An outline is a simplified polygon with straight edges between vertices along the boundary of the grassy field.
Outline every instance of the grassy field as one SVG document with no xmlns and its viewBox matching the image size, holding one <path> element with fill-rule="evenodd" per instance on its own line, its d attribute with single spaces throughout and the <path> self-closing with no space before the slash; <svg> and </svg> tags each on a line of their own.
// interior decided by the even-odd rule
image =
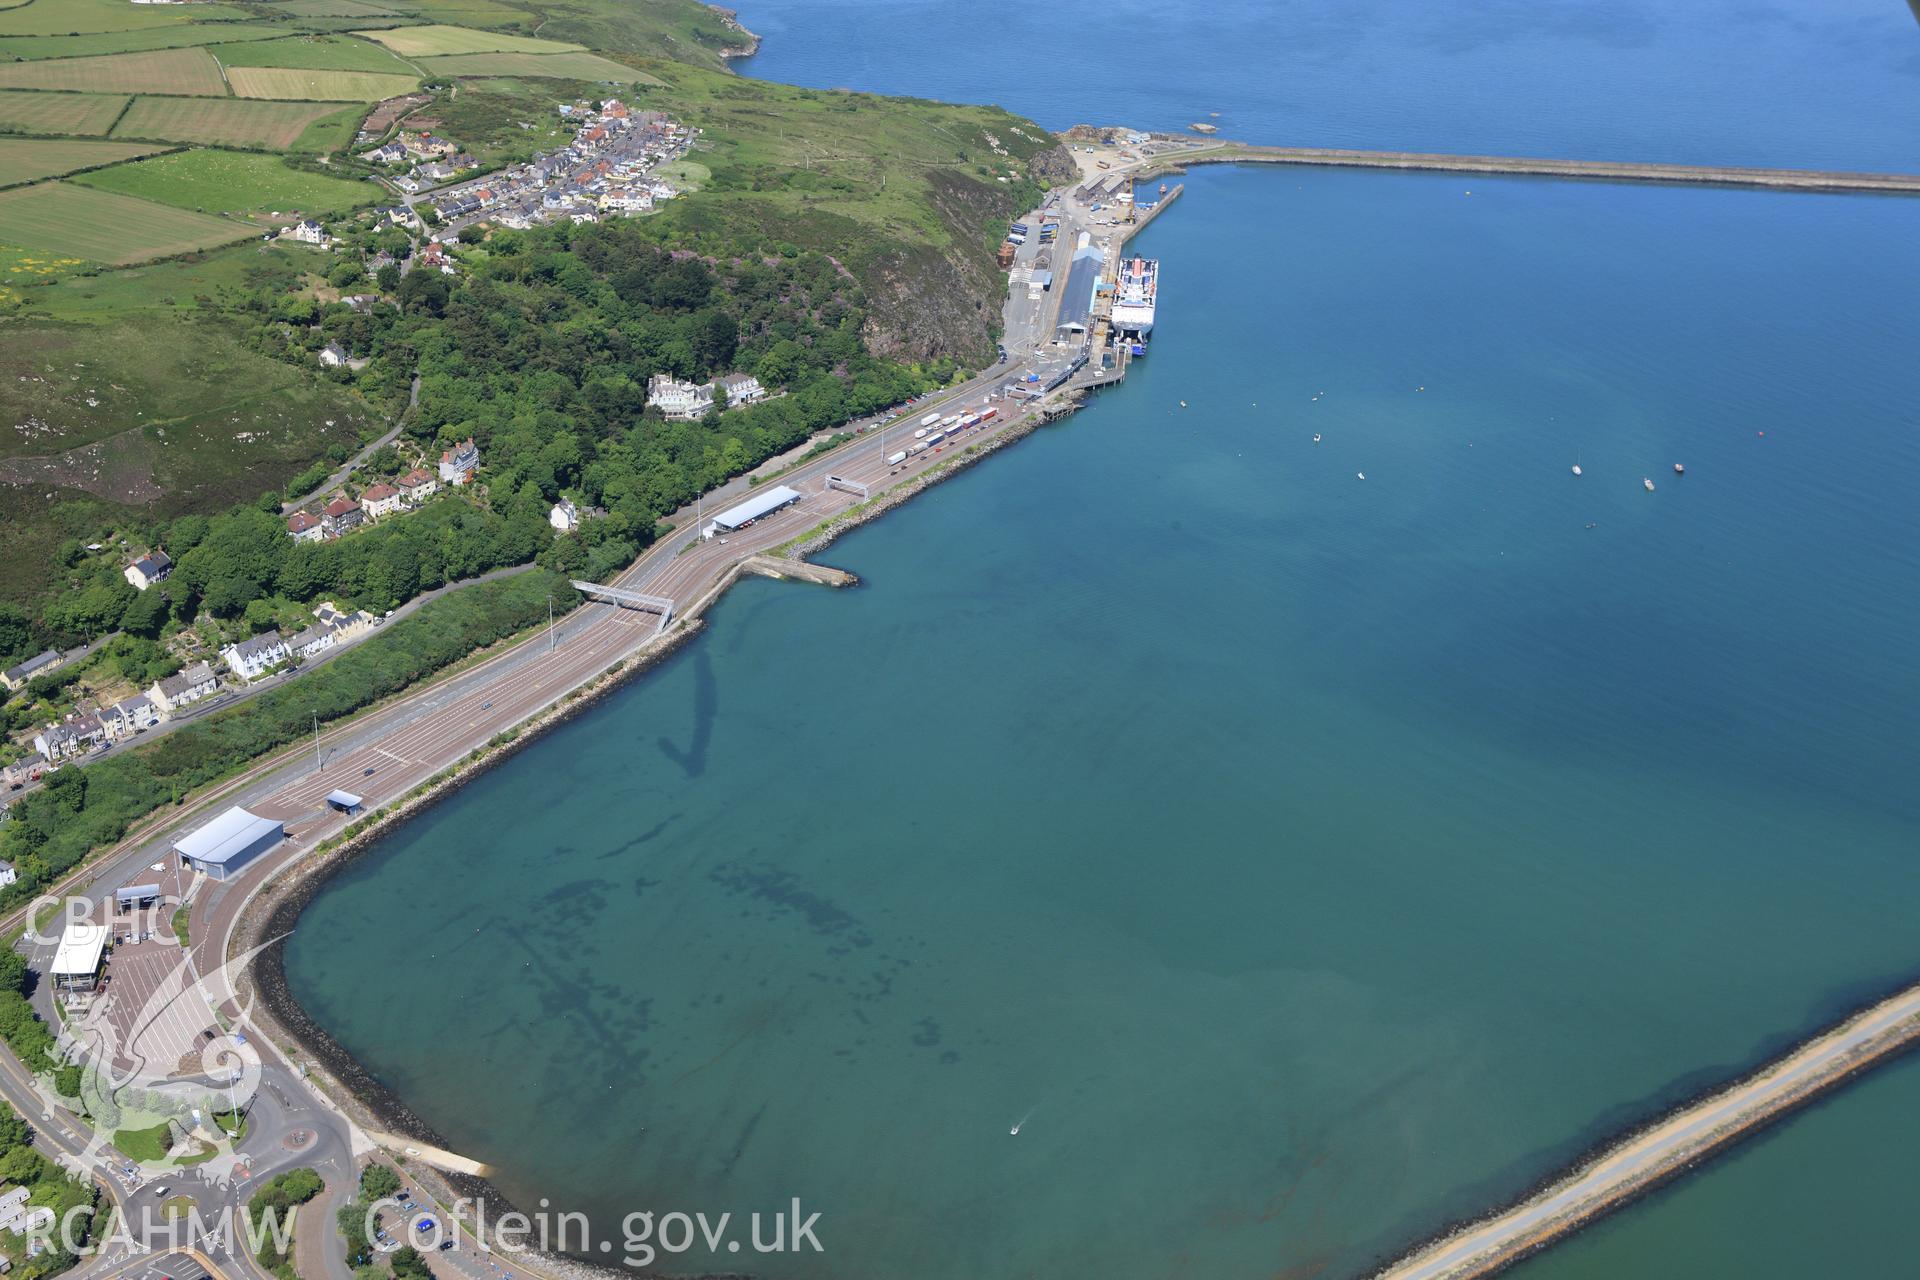
<svg viewBox="0 0 1920 1280">
<path fill-rule="evenodd" d="M 164 1159 L 171 1147 L 171 1131 L 169 1123 L 164 1122 L 152 1128 L 136 1130 L 119 1130 L 114 1133 L 113 1142 L 122 1151 L 136 1160 L 146 1162 L 157 1162 Z"/>
<path fill-rule="evenodd" d="M 276 0 L 272 7 L 277 11 L 296 17 L 318 18 L 323 17 L 336 17 L 359 18 L 392 16 L 395 11 L 363 0 Z"/>
<path fill-rule="evenodd" d="M 287 33 L 286 25 L 226 22 L 195 25 L 64 35 L 0 37 L 0 59 L 24 58 L 28 60 L 85 56 L 281 37 Z"/>
<path fill-rule="evenodd" d="M 226 96 L 226 88 L 215 60 L 202 48 L 178 49 L 0 65 L 0 87 L 91 92 L 142 92 L 194 95 Z"/>
<path fill-rule="evenodd" d="M 429 25 L 386 30 L 365 31 L 357 33 L 382 44 L 397 53 L 410 57 L 425 57 L 486 52 L 559 53 L 580 50 L 580 45 L 445 25 Z"/>
<path fill-rule="evenodd" d="M 58 94 L 32 91 L 0 90 L 0 132 L 82 135 L 105 134 L 127 105 L 128 99 L 125 95 Z"/>
<path fill-rule="evenodd" d="M 0 138 L 0 188 L 8 187 L 149 155 L 159 148 L 149 145 L 98 141 L 22 139 Z"/>
<path fill-rule="evenodd" d="M 663 82 L 653 76 L 589 52 L 534 54 L 519 52 L 499 52 L 418 58 L 418 65 L 431 75 L 455 77 L 514 76 L 659 85 Z"/>
<path fill-rule="evenodd" d="M 228 79 L 235 95 L 241 98 L 368 102 L 409 92 L 419 85 L 418 77 L 411 75 L 394 75 L 356 71 L 338 71 L 285 68 L 236 67 L 229 70 Z"/>
<path fill-rule="evenodd" d="M 498 0 L 384 0 L 388 7 L 422 21 L 460 25 L 482 26 L 523 25 L 530 29 L 538 23 L 538 17 L 530 18 L 525 8 L 510 6 Z"/>
<path fill-rule="evenodd" d="M 265 67 L 357 71 L 412 75 L 414 70 L 405 62 L 378 44 L 352 37 L 330 35 L 326 36 L 302 36 L 211 47 L 210 51 L 225 67 Z"/>
<path fill-rule="evenodd" d="M 1052 144 L 1051 138 L 998 108 L 961 106 L 840 91 L 807 89 L 672 66 L 672 87 L 636 91 L 631 101 L 699 124 L 709 145 L 691 157 L 712 170 L 705 196 L 732 204 L 765 206 L 770 225 L 787 218 L 799 225 L 821 213 L 831 213 L 930 245 L 949 244 L 953 229 L 944 216 L 960 179 L 991 195 L 1007 191 L 996 179 L 1019 171 L 1026 157 Z"/>
<path fill-rule="evenodd" d="M 216 512 L 278 487 L 336 442 L 354 443 L 380 419 L 358 399 L 304 371 L 247 350 L 223 322 L 199 318 L 191 291 L 181 290 L 178 315 L 116 307 L 100 324 L 8 321 L 0 345 L 0 370 L 11 420 L 33 424 L 32 433 L 9 431 L 0 440 L 0 479 L 8 496 L 0 506 L 0 533 L 10 552 L 0 559 L 0 598 L 20 599 L 42 590 L 53 574 L 52 551 L 59 540 L 130 512 L 164 517 L 184 511 Z M 31 293 L 74 292 L 108 281 L 105 291 L 120 302 L 154 306 L 171 286 L 189 280 L 189 266 L 172 262 L 91 279 L 79 278 Z M 281 255 L 255 245 L 209 255 L 230 257 L 221 274 Z"/>
<path fill-rule="evenodd" d="M 235 8 L 221 4 L 167 5 L 135 5 L 123 0 L 37 0 L 32 4 L 0 10 L 0 35 L 63 35 L 73 33 L 124 31 L 147 28 L 186 26 L 197 22 L 244 18 L 250 16 Z"/>
<path fill-rule="evenodd" d="M 0 241 L 34 251 L 82 257 L 105 264 L 122 265 L 228 243 L 256 234 L 251 228 L 236 223 L 68 183 L 52 182 L 0 191 Z"/>
<path fill-rule="evenodd" d="M 375 185 L 290 168 L 281 158 L 265 154 L 216 150 L 192 150 L 121 164 L 83 175 L 73 180 L 89 187 L 211 213 L 240 213 L 269 210 L 295 211 L 310 216 L 335 216 L 373 202 L 383 194 Z M 4 150 L 0 150 L 0 171 L 4 170 Z"/>
<path fill-rule="evenodd" d="M 344 145 L 358 116 L 359 108 L 343 108 L 333 103 L 252 101 L 228 99 L 138 97 L 113 130 L 113 137 L 155 139 L 278 150 L 332 150 Z M 331 135 L 315 140 L 308 137 L 311 132 L 329 130 Z"/>
<path fill-rule="evenodd" d="M 34 253 L 8 245 L 0 244 L 0 316 L 20 306 L 42 285 L 71 278 L 77 270 L 91 269 L 92 265 L 82 259 Z"/>
<path fill-rule="evenodd" d="M 548 40 L 569 41 L 588 48 L 663 58 L 717 70 L 724 66 L 718 51 L 742 45 L 744 37 L 728 26 L 715 9 L 695 0 L 514 0 L 534 17 L 523 28 Z M 428 21 L 477 25 L 509 25 L 511 18 L 481 18 L 458 11 L 469 0 L 385 0 Z M 751 26 L 752 5 L 728 5 L 743 9 Z"/>
<path fill-rule="evenodd" d="M 63 324 L 94 327 L 113 326 L 134 320 L 143 325 L 162 326 L 197 315 L 229 313 L 247 288 L 295 289 L 322 261 L 307 247 L 255 240 L 184 257 L 104 272 L 91 267 L 80 273 L 72 268 L 89 265 L 73 258 L 55 259 L 42 255 L 30 265 L 36 276 L 16 277 L 27 295 L 15 314 Z M 5 279 L 7 258 L 0 255 L 0 279 Z M 50 283 L 31 288 L 41 279 Z"/>
</svg>

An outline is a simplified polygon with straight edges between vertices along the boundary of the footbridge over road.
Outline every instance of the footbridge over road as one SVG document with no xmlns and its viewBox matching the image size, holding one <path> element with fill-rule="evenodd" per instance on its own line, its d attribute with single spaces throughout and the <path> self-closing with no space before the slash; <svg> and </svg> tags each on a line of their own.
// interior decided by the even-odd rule
<svg viewBox="0 0 1920 1280">
<path fill-rule="evenodd" d="M 620 607 L 658 613 L 662 617 L 658 628 L 663 631 L 673 618 L 674 602 L 671 598 L 575 580 L 571 585 L 588 597 L 610 603 Z"/>
</svg>

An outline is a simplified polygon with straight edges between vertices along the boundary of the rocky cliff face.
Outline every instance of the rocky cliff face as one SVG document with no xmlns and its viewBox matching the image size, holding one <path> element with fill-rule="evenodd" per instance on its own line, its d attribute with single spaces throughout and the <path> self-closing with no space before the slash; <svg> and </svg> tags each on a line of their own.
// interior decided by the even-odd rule
<svg viewBox="0 0 1920 1280">
<path fill-rule="evenodd" d="M 1029 172 L 1035 182 L 1044 187 L 1059 186 L 1073 181 L 1079 176 L 1079 170 L 1066 144 L 1060 143 L 1046 150 L 1036 153 L 1029 162 Z"/>
<path fill-rule="evenodd" d="M 937 170 L 927 174 L 934 209 L 952 238 L 945 247 L 894 241 L 860 265 L 859 273 L 865 277 L 870 311 L 868 342 L 875 353 L 918 361 L 947 356 L 973 365 L 991 358 L 993 333 L 998 324 L 1006 290 L 1005 279 L 993 260 L 991 225 L 1017 214 L 1006 188 L 984 183 L 952 170 Z"/>
<path fill-rule="evenodd" d="M 867 289 L 870 313 L 867 340 L 875 353 L 919 361 L 946 355 L 974 366 L 990 361 L 1006 295 L 1006 277 L 994 262 L 995 233 L 1004 222 L 1030 211 L 1036 188 L 986 183 L 955 170 L 936 170 L 928 175 L 934 208 L 952 236 L 946 248 L 895 243 L 857 267 Z M 1056 145 L 1031 155 L 1026 170 L 1038 189 L 1069 182 L 1079 173 L 1064 145 Z"/>
</svg>

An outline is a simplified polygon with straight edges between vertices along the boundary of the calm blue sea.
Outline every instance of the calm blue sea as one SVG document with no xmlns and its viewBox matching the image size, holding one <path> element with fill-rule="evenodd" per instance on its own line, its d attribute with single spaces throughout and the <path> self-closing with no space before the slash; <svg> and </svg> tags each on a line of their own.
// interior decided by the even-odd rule
<svg viewBox="0 0 1920 1280">
<path fill-rule="evenodd" d="M 1347 1275 L 1441 1222 L 1509 1196 L 1599 1135 L 1731 1071 L 1916 968 L 1920 539 L 1915 208 L 1899 201 L 1402 174 L 1205 170 L 1140 246 L 1164 261 L 1159 335 L 1127 385 L 830 550 L 867 583 L 849 594 L 757 581 L 736 588 L 698 644 L 387 841 L 314 904 L 288 952 L 294 989 L 327 1026 L 521 1203 L 586 1207 L 616 1247 L 626 1212 L 819 1210 L 823 1256 L 748 1259 L 759 1274 L 805 1278 Z M 1497 115 L 1525 123 L 1525 150 L 1708 159 L 1702 139 L 1742 137 L 1742 161 L 1897 166 L 1915 101 L 1914 22 L 1900 7 L 1543 20 L 1572 6 L 1475 6 L 1456 32 L 1414 5 L 1300 6 L 1298 19 L 1218 7 L 972 19 L 882 4 L 759 6 L 741 17 L 771 38 L 756 74 L 1000 101 L 1057 125 L 1083 115 L 1178 122 L 1177 84 L 1206 83 L 1245 137 L 1495 150 Z M 1887 1183 L 1916 1189 L 1906 1132 L 1919 1074 L 1905 1068 L 1819 1109 L 1723 1166 L 1524 1269 L 1527 1276 L 1716 1275 L 1894 1274 L 1909 1254 Z M 742 1266 L 726 1252 L 675 1258 L 680 1271 Z M 1069 110 L 1103 93 L 1150 111 Z"/>
<path fill-rule="evenodd" d="M 1081 122 L 1176 130 L 1210 121 L 1226 136 L 1264 143 L 1681 162 L 1920 171 L 1920 23 L 1903 0 L 1458 0 L 1118 0 L 1084 8 L 992 0 L 758 0 L 741 6 L 742 21 L 766 38 L 761 54 L 737 66 L 748 74 L 791 83 L 995 103 L 1057 129 Z"/>
</svg>

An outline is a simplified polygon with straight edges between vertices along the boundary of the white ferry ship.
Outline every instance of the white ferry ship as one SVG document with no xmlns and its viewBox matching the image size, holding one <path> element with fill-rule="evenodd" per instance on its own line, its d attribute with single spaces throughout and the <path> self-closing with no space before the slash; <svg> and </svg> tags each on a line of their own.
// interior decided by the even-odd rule
<svg viewBox="0 0 1920 1280">
<path fill-rule="evenodd" d="M 1111 315 L 1112 326 L 1119 337 L 1142 343 L 1152 330 L 1154 322 L 1159 262 L 1155 260 L 1133 257 L 1123 262 L 1119 273 Z"/>
</svg>

